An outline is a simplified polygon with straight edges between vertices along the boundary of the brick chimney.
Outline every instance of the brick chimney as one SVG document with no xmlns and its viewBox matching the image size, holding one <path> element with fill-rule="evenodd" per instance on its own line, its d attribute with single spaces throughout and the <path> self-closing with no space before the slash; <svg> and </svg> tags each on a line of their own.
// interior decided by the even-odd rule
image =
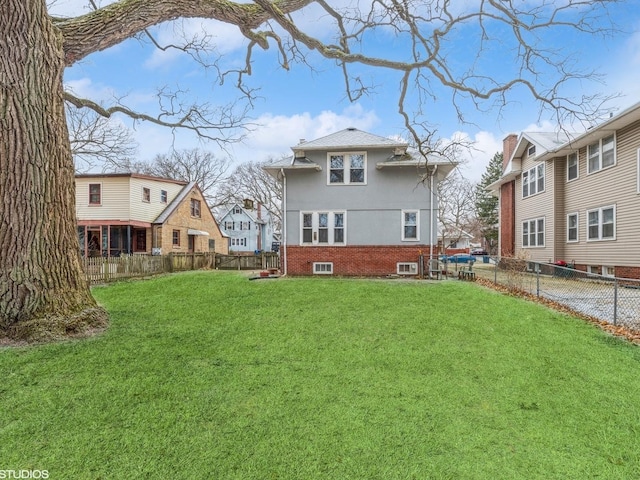
<svg viewBox="0 0 640 480">
<path fill-rule="evenodd" d="M 515 252 L 515 179 L 502 185 L 500 192 L 500 226 L 499 247 L 501 256 L 513 256 Z M 503 139 L 503 173 L 515 150 L 517 143 L 517 135 L 511 134 Z"/>
<path fill-rule="evenodd" d="M 503 172 L 506 167 L 515 149 L 517 142 L 517 138 L 518 138 L 516 134 L 510 134 L 504 138 L 503 143 Z"/>
</svg>

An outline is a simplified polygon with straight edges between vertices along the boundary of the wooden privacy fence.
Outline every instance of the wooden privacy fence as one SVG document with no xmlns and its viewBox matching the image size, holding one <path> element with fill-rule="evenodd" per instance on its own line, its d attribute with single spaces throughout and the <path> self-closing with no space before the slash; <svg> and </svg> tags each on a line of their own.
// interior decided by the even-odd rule
<svg viewBox="0 0 640 480">
<path fill-rule="evenodd" d="M 89 284 L 101 284 L 126 279 L 180 271 L 207 269 L 221 269 L 250 270 L 279 268 L 279 256 L 275 253 L 265 253 L 257 255 L 244 256 L 232 255 L 219 255 L 212 252 L 159 255 L 128 255 L 117 257 L 90 257 L 84 259 L 85 274 Z"/>
<path fill-rule="evenodd" d="M 255 270 L 280 269 L 280 258 L 278 254 L 269 252 L 270 253 L 262 253 L 255 255 L 216 255 L 215 262 L 215 269 L 234 270 Z"/>
</svg>

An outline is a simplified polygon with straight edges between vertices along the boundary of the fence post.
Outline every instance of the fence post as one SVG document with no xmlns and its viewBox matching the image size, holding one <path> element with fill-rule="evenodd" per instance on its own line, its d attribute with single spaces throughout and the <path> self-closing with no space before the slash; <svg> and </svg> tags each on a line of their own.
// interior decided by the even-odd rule
<svg viewBox="0 0 640 480">
<path fill-rule="evenodd" d="M 614 295 L 613 316 L 613 325 L 615 326 L 617 323 L 617 316 L 618 296 L 618 281 L 617 277 L 614 281 Z"/>
<path fill-rule="evenodd" d="M 500 259 L 500 257 L 496 257 L 495 263 L 494 266 L 494 284 L 498 285 L 496 284 L 498 283 L 497 280 L 498 266 Z"/>
<path fill-rule="evenodd" d="M 536 296 L 540 298 L 540 264 L 535 264 L 536 266 Z"/>
</svg>

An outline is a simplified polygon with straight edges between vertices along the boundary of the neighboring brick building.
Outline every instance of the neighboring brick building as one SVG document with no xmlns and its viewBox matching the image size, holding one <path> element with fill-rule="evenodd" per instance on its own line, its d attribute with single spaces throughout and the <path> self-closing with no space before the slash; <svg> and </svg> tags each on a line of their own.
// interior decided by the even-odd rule
<svg viewBox="0 0 640 480">
<path fill-rule="evenodd" d="M 79 243 L 83 256 L 118 256 L 124 254 L 159 254 L 214 251 L 228 254 L 228 243 L 221 232 L 198 186 L 193 182 L 187 182 L 136 174 L 89 174 L 76 176 L 76 209 Z"/>
<path fill-rule="evenodd" d="M 318 274 L 380 276 L 392 274 L 416 275 L 422 270 L 418 260 L 437 255 L 437 215 L 438 209 L 437 186 L 457 165 L 440 157 L 425 158 L 410 150 L 407 143 L 374 135 L 351 128 L 327 136 L 292 147 L 294 157 L 267 165 L 264 169 L 282 182 L 284 194 L 283 234 L 281 251 L 283 272 L 290 275 L 305 275 Z"/>
</svg>

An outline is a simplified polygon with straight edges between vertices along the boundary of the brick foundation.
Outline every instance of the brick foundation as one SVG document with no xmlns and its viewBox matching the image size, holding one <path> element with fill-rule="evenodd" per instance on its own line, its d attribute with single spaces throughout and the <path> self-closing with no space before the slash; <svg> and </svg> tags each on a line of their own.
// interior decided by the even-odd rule
<svg viewBox="0 0 640 480">
<path fill-rule="evenodd" d="M 615 270 L 615 275 L 617 278 L 640 279 L 640 267 L 632 266 L 618 266 L 614 266 Z M 587 271 L 587 264 L 575 264 L 575 269 L 585 272 Z"/>
<path fill-rule="evenodd" d="M 397 262 L 418 262 L 420 254 L 424 255 L 425 260 L 429 258 L 430 249 L 429 245 L 413 245 L 409 246 L 344 246 L 340 247 L 318 246 L 286 246 L 287 275 L 313 275 L 313 262 L 333 262 L 333 274 L 339 276 L 384 276 L 397 273 Z"/>
</svg>

